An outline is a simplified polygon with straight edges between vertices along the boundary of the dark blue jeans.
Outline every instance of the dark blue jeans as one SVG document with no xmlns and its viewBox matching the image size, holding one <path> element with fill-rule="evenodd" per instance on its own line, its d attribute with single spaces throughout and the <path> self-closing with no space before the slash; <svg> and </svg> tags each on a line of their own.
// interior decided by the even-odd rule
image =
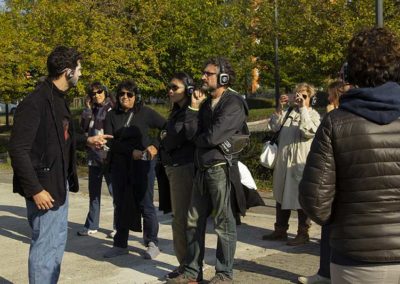
<svg viewBox="0 0 400 284">
<path fill-rule="evenodd" d="M 321 228 L 321 232 L 320 251 L 320 265 L 318 273 L 319 275 L 330 279 L 330 268 L 331 250 L 329 242 L 330 232 L 330 226 L 328 225 L 323 225 Z"/>
<path fill-rule="evenodd" d="M 236 222 L 231 208 L 230 199 L 230 192 L 231 188 L 227 173 L 227 168 L 224 166 L 214 166 L 203 171 L 197 170 L 195 177 L 190 208 L 189 209 L 187 231 L 187 240 L 188 244 L 187 253 L 185 260 L 185 273 L 193 278 L 197 278 L 201 272 L 205 249 L 204 244 L 207 217 L 211 214 L 214 220 L 214 228 L 218 237 L 216 255 L 216 273 L 221 273 L 231 278 L 233 277 L 233 265 L 237 239 Z"/>
<path fill-rule="evenodd" d="M 32 232 L 32 236 L 29 254 L 28 266 L 29 272 L 29 284 L 50 284 L 57 283 L 59 279 L 61 264 L 67 240 L 68 218 L 68 192 L 67 194 L 66 201 L 62 206 L 48 210 L 39 210 L 33 201 L 26 200 L 27 212 L 27 216 Z"/>
<path fill-rule="evenodd" d="M 133 162 L 134 164 L 133 171 L 136 173 L 129 173 L 133 175 L 133 179 L 147 179 L 143 181 L 133 181 L 133 190 L 135 197 L 139 204 L 140 211 L 143 218 L 143 234 L 144 244 L 147 246 L 150 241 L 158 245 L 158 237 L 159 225 L 155 206 L 153 202 L 154 198 L 155 167 L 156 160 L 148 161 L 137 160 Z M 117 226 L 117 232 L 114 238 L 114 246 L 119 247 L 126 248 L 129 236 L 129 229 Z"/>
<path fill-rule="evenodd" d="M 107 184 L 110 195 L 113 196 L 111 178 L 109 173 L 104 173 L 102 167 L 93 166 L 89 166 L 89 211 L 85 223 L 84 227 L 91 230 L 97 230 L 99 227 L 100 210 L 101 196 L 101 192 L 103 177 L 103 175 Z M 115 228 L 115 211 L 114 216 L 113 228 Z M 115 202 L 114 207 L 115 209 Z"/>
</svg>

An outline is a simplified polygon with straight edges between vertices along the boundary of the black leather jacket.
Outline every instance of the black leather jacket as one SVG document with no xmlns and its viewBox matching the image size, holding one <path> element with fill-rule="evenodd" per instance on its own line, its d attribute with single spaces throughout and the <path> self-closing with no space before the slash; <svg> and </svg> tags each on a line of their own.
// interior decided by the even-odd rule
<svg viewBox="0 0 400 284">
<path fill-rule="evenodd" d="M 400 105 L 400 86 L 391 85 L 388 91 L 384 88 L 378 89 L 376 94 L 369 95 L 361 90 L 354 90 L 341 101 L 341 108 L 328 113 L 322 122 L 315 136 L 307 161 L 299 188 L 299 200 L 302 207 L 311 218 L 319 224 L 329 223 L 331 227 L 330 243 L 333 250 L 345 257 L 359 261 L 377 263 L 400 262 L 400 121 L 399 117 Z M 385 103 L 385 92 L 392 92 L 393 96 L 389 96 Z M 369 111 L 363 110 L 367 104 L 371 104 Z M 386 112 L 384 108 L 392 110 Z M 367 93 L 372 90 L 368 88 Z M 374 123 L 371 119 L 376 119 Z"/>
</svg>

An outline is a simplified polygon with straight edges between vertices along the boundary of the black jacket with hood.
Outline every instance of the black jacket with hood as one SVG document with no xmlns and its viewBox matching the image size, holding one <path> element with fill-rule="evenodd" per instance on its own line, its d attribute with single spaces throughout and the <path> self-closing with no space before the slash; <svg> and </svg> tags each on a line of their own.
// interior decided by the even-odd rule
<svg viewBox="0 0 400 284">
<path fill-rule="evenodd" d="M 375 88 L 364 88 L 352 89 L 341 97 L 339 109 L 329 112 L 322 122 L 313 141 L 299 188 L 299 201 L 306 213 L 318 224 L 330 224 L 331 228 L 330 242 L 332 249 L 332 262 L 345 265 L 341 259 L 351 265 L 358 262 L 381 263 L 400 262 L 400 97 L 400 85 L 392 81 Z"/>
</svg>

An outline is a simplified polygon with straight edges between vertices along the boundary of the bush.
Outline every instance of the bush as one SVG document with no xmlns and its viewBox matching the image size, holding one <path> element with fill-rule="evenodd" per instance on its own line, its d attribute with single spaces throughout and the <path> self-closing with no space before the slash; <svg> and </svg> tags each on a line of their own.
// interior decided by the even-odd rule
<svg viewBox="0 0 400 284">
<path fill-rule="evenodd" d="M 259 98 L 249 98 L 246 100 L 248 105 L 250 109 L 258 109 L 273 108 L 275 104 L 275 99 L 261 98 L 257 97 Z"/>
<path fill-rule="evenodd" d="M 267 181 L 267 183 L 270 187 L 272 180 L 272 173 L 273 171 L 262 166 L 259 161 L 259 157 L 262 149 L 263 143 L 262 141 L 266 134 L 262 132 L 251 133 L 250 140 L 250 145 L 241 153 L 240 161 L 248 167 L 253 176 L 255 180 Z"/>
</svg>

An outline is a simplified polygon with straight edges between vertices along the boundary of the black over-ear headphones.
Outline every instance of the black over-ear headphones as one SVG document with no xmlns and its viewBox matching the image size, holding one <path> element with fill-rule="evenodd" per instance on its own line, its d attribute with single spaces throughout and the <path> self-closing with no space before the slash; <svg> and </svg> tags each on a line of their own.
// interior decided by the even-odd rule
<svg viewBox="0 0 400 284">
<path fill-rule="evenodd" d="M 310 100 L 310 104 L 311 106 L 315 106 L 317 103 L 317 98 L 316 93 Z"/>
<path fill-rule="evenodd" d="M 230 79 L 230 78 L 229 74 L 225 73 L 224 64 L 221 64 L 221 60 L 219 59 L 218 58 L 219 70 L 218 79 L 218 83 L 220 86 L 224 86 L 228 84 Z"/>
<path fill-rule="evenodd" d="M 187 96 L 191 96 L 194 92 L 195 88 L 194 86 L 194 82 L 191 76 L 184 72 L 181 73 L 184 75 L 184 79 L 183 82 L 185 86 L 185 93 Z"/>
<path fill-rule="evenodd" d="M 349 69 L 348 62 L 344 62 L 344 63 L 341 68 L 340 73 L 341 81 L 342 79 L 343 83 L 348 83 L 349 81 Z"/>
<path fill-rule="evenodd" d="M 74 74 L 73 70 L 69 68 L 67 68 L 66 73 L 67 79 L 69 80 L 73 78 Z"/>
<path fill-rule="evenodd" d="M 142 98 L 140 89 L 137 85 L 134 90 L 135 96 L 135 104 L 137 104 L 141 103 Z"/>
</svg>

